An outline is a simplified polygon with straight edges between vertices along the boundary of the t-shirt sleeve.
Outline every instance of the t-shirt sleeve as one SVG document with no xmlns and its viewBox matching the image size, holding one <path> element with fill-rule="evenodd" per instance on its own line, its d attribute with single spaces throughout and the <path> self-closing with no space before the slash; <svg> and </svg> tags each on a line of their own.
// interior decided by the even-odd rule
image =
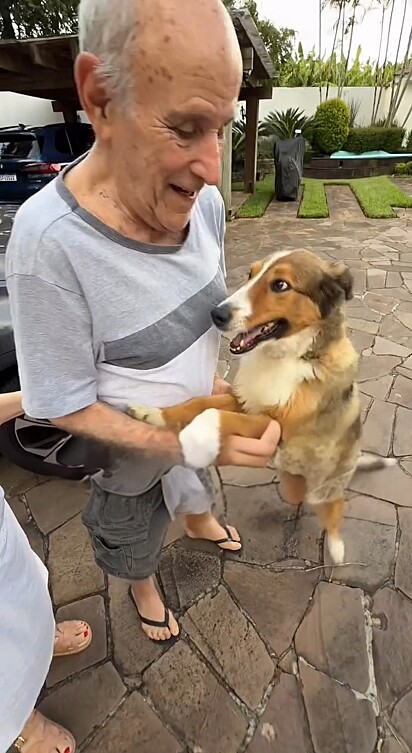
<svg viewBox="0 0 412 753">
<path fill-rule="evenodd" d="M 93 347 L 91 315 L 82 295 L 49 282 L 35 275 L 11 274 L 7 280 L 23 401 L 25 413 L 34 418 L 45 419 L 59 418 L 94 404 L 97 399 L 97 377 Z"/>
</svg>

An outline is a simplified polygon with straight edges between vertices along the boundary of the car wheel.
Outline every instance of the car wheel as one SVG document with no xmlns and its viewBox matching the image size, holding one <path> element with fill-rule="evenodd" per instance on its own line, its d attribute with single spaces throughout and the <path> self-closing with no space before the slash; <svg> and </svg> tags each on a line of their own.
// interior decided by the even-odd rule
<svg viewBox="0 0 412 753">
<path fill-rule="evenodd" d="M 76 438 L 57 428 L 47 421 L 34 420 L 24 415 L 0 425 L 0 453 L 21 468 L 36 474 L 62 478 L 72 480 L 82 480 L 97 470 L 85 467 L 83 457 L 84 443 L 82 439 Z M 20 389 L 18 375 L 14 373 L 0 385 L 0 390 L 2 394 Z"/>
</svg>

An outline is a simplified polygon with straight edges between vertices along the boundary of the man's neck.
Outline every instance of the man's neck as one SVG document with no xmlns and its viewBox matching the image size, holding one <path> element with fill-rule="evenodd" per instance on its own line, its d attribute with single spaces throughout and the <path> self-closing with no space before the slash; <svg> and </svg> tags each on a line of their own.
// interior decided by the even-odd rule
<svg viewBox="0 0 412 753">
<path fill-rule="evenodd" d="M 187 230 L 177 233 L 161 229 L 153 228 L 137 216 L 132 214 L 117 198 L 117 193 L 109 176 L 106 172 L 97 152 L 92 150 L 86 158 L 69 170 L 65 176 L 64 181 L 67 188 L 72 193 L 78 204 L 106 225 L 126 237 L 142 243 L 167 246 L 180 245 L 187 235 Z"/>
</svg>

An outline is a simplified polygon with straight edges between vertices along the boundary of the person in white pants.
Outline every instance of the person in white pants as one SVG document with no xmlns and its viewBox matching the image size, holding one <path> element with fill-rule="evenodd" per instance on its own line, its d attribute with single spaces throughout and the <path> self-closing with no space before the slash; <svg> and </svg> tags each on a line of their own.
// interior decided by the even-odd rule
<svg viewBox="0 0 412 753">
<path fill-rule="evenodd" d="M 46 568 L 31 548 L 26 536 L 5 499 L 4 492 L 0 486 L 0 724 L 0 753 L 17 750 L 22 753 L 74 753 L 76 746 L 73 736 L 66 730 L 51 722 L 38 712 L 33 710 L 47 675 L 53 656 L 67 656 L 85 650 L 93 639 L 89 624 L 79 621 L 69 621 L 55 625 L 52 606 L 48 590 L 48 574 Z M 0 395 L 0 424 L 23 413 L 20 392 Z"/>
</svg>

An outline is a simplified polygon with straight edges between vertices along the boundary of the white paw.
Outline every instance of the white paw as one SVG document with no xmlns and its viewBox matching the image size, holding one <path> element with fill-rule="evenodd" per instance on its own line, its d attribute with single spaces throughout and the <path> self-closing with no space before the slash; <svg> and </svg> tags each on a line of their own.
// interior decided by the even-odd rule
<svg viewBox="0 0 412 753">
<path fill-rule="evenodd" d="M 127 409 L 127 414 L 136 420 L 145 422 L 158 427 L 165 427 L 165 421 L 162 414 L 162 410 L 158 408 L 155 408 L 143 405 L 136 404 L 134 405 L 130 405 Z"/>
<path fill-rule="evenodd" d="M 328 535 L 328 540 L 327 540 L 329 552 L 332 559 L 335 565 L 343 564 L 344 560 L 345 552 L 344 542 L 340 537 L 336 536 L 332 536 Z"/>
<path fill-rule="evenodd" d="M 217 459 L 220 449 L 220 419 L 218 410 L 212 408 L 205 411 L 199 415 L 187 426 L 179 433 L 179 439 L 182 449 L 184 460 L 186 465 L 196 469 L 205 468 L 212 464 Z"/>
</svg>

